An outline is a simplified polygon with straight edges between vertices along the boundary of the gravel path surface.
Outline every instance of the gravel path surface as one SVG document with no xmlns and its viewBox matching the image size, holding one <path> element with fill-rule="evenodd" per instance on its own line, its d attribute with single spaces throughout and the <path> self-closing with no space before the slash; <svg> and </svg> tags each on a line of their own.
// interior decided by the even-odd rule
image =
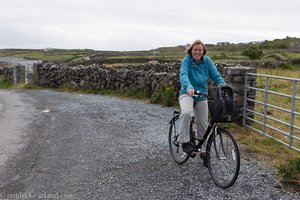
<svg viewBox="0 0 300 200">
<path fill-rule="evenodd" d="M 172 116 L 173 108 L 150 104 L 141 101 L 122 99 L 114 97 L 91 95 L 70 94 L 55 92 L 47 90 L 38 90 L 36 91 L 5 91 L 1 93 L 0 99 L 8 95 L 20 98 L 25 102 L 32 105 L 26 116 L 26 120 L 31 122 L 23 126 L 22 147 L 10 157 L 4 166 L 0 168 L 0 199 L 13 199 L 13 194 L 27 195 L 25 199 L 41 199 L 47 196 L 49 200 L 51 196 L 60 199 L 144 199 L 244 199 L 300 199 L 300 193 L 285 193 L 274 186 L 277 180 L 272 169 L 260 166 L 254 161 L 242 153 L 241 170 L 237 181 L 231 188 L 222 189 L 215 186 L 209 175 L 208 170 L 202 166 L 201 159 L 197 157 L 182 165 L 173 162 L 168 149 L 167 139 L 169 126 L 168 122 Z"/>
</svg>

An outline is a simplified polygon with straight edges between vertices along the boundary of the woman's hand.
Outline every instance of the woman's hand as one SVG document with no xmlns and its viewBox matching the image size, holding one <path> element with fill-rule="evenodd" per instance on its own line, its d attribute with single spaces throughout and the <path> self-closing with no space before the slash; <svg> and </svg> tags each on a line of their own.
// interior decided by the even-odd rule
<svg viewBox="0 0 300 200">
<path fill-rule="evenodd" d="M 228 84 L 224 83 L 221 83 L 216 86 L 219 87 L 226 86 Z"/>
<path fill-rule="evenodd" d="M 187 92 L 187 93 L 189 96 L 193 96 L 194 94 L 194 89 L 189 89 Z"/>
</svg>

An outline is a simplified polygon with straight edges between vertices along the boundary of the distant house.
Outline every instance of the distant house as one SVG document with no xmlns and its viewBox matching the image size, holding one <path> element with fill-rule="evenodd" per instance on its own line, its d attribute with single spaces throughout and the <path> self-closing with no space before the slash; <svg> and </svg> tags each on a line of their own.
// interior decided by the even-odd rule
<svg viewBox="0 0 300 200">
<path fill-rule="evenodd" d="M 160 52 L 158 51 L 153 51 L 153 55 L 156 56 L 160 54 Z"/>
<path fill-rule="evenodd" d="M 184 46 L 186 50 L 190 48 L 191 45 L 189 43 Z"/>
<path fill-rule="evenodd" d="M 46 48 L 45 47 L 44 52 L 49 52 L 55 50 L 52 48 Z"/>
</svg>

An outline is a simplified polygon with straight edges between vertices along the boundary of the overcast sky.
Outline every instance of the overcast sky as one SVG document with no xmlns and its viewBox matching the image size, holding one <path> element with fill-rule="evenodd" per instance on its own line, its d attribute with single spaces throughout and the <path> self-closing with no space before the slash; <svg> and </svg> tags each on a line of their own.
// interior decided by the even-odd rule
<svg viewBox="0 0 300 200">
<path fill-rule="evenodd" d="M 300 10 L 300 0 L 178 0 L 0 0 L 0 48 L 57 48 L 74 49 L 117 50 L 125 51 L 132 50 L 148 50 L 160 47 L 184 45 L 193 42 L 197 37 L 206 43 L 215 44 L 219 42 L 229 42 L 234 43 L 280 39 L 287 36 L 300 37 Z"/>
</svg>

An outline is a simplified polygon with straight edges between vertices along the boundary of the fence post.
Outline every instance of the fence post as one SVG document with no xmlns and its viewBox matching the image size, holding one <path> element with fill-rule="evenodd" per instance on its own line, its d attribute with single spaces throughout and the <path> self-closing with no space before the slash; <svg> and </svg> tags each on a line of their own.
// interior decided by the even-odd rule
<svg viewBox="0 0 300 200">
<path fill-rule="evenodd" d="M 249 89 L 246 88 L 246 87 L 248 83 L 248 76 L 246 73 L 245 78 L 245 84 L 244 99 L 244 104 L 243 117 L 243 125 L 247 124 L 246 123 L 246 118 L 244 116 L 246 116 L 247 101 L 247 94 Z"/>
<path fill-rule="evenodd" d="M 294 82 L 293 88 L 292 103 L 291 118 L 290 136 L 290 147 L 294 146 L 293 145 L 294 130 L 295 118 L 296 102 L 296 95 L 297 87 L 296 89 L 297 81 L 297 80 L 292 81 Z"/>
<path fill-rule="evenodd" d="M 264 113 L 263 128 L 263 133 L 265 136 L 266 132 L 266 128 L 267 118 L 266 115 L 267 117 L 267 112 L 268 104 L 267 106 L 268 100 L 268 96 L 269 90 L 268 92 L 269 84 L 269 77 L 267 77 L 266 80 L 265 96 L 264 99 Z"/>
<path fill-rule="evenodd" d="M 20 77 L 20 66 L 18 65 L 16 66 L 14 66 L 13 69 L 13 74 L 12 74 L 13 76 L 12 81 L 13 79 L 13 84 L 15 84 L 19 83 Z"/>
<path fill-rule="evenodd" d="M 33 63 L 33 65 L 32 70 L 33 68 L 32 80 L 33 84 L 39 85 L 39 66 L 41 66 L 41 64 L 39 63 Z"/>
<path fill-rule="evenodd" d="M 227 84 L 231 85 L 233 89 L 236 94 L 235 99 L 236 99 L 236 103 L 235 122 L 238 124 L 242 126 L 244 122 L 243 115 L 245 111 L 244 110 L 244 106 L 250 107 L 254 107 L 254 102 L 250 102 L 245 105 L 245 97 L 255 99 L 255 92 L 250 93 L 245 90 L 245 86 L 249 84 L 250 86 L 254 86 L 256 81 L 256 77 L 255 76 L 251 76 L 247 77 L 247 81 L 245 81 L 247 72 L 248 73 L 256 73 L 256 68 L 240 66 L 232 66 L 228 67 L 224 67 L 223 70 L 223 76 Z"/>
<path fill-rule="evenodd" d="M 26 79 L 25 70 L 25 66 L 21 65 L 18 67 L 20 68 L 19 71 L 20 69 L 19 83 L 25 83 L 25 77 Z"/>
</svg>

